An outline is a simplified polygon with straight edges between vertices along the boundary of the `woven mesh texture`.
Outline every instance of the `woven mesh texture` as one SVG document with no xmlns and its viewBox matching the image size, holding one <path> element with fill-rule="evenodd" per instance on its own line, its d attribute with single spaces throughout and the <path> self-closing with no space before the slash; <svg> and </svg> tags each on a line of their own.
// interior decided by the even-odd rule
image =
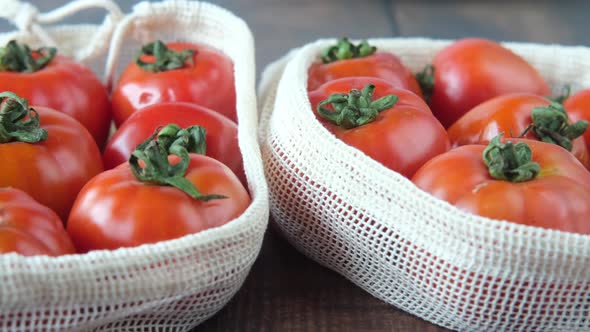
<svg viewBox="0 0 590 332">
<path fill-rule="evenodd" d="M 335 138 L 314 117 L 306 92 L 307 70 L 323 48 L 335 40 L 321 40 L 295 50 L 266 69 L 260 87 L 262 111 L 260 135 L 263 159 L 270 190 L 271 212 L 278 228 L 297 249 L 323 265 L 338 272 L 374 296 L 414 315 L 444 327 L 464 331 L 590 331 L 590 237 L 503 222 L 468 214 L 418 189 L 410 181 Z M 590 85 L 590 50 L 583 47 L 505 43 L 510 48 L 531 62 L 558 91 L 564 83 L 573 83 L 573 91 Z M 415 72 L 421 70 L 449 41 L 401 38 L 372 40 L 382 51 L 394 52 Z"/>
<path fill-rule="evenodd" d="M 117 23 L 117 30 L 107 31 L 100 38 L 96 38 L 97 26 L 61 26 L 47 30 L 63 53 L 69 54 L 90 65 L 100 75 L 104 74 L 105 61 L 113 35 L 121 34 L 121 43 L 110 48 L 111 53 L 116 48 L 119 68 L 130 62 L 140 44 L 159 38 L 167 41 L 178 40 L 207 43 L 223 51 L 234 60 L 240 147 L 253 202 L 243 215 L 223 226 L 173 240 L 139 247 L 52 258 L 46 257 L 24 257 L 14 254 L 0 255 L 0 331 L 187 331 L 220 310 L 240 288 L 259 252 L 268 220 L 268 190 L 264 176 L 257 136 L 258 115 L 256 109 L 254 48 L 252 35 L 244 22 L 225 10 L 207 3 L 174 1 L 154 4 L 143 3 L 136 6 L 131 14 Z M 35 46 L 40 41 L 25 32 L 0 36 L 0 43 L 15 35 Z M 75 53 L 78 48 L 87 48 L 84 52 Z"/>
</svg>

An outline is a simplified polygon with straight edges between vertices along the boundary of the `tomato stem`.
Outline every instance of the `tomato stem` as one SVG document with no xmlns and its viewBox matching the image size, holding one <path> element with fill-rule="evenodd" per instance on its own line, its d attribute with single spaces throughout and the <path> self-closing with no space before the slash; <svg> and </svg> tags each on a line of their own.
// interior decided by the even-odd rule
<svg viewBox="0 0 590 332">
<path fill-rule="evenodd" d="M 366 41 L 362 41 L 360 44 L 356 45 L 350 42 L 348 38 L 343 37 L 334 45 L 329 47 L 322 52 L 322 60 L 325 64 L 347 59 L 367 57 L 375 53 L 377 49 L 376 47 L 372 46 Z"/>
<path fill-rule="evenodd" d="M 524 130 L 520 137 L 523 137 L 528 131 L 532 131 L 541 141 L 559 145 L 571 152 L 573 145 L 573 140 L 584 134 L 588 127 L 588 121 L 581 120 L 569 125 L 569 118 L 562 104 L 557 102 L 552 102 L 550 105 L 542 107 L 535 107 L 531 112 L 532 123 Z"/>
<path fill-rule="evenodd" d="M 429 102 L 431 96 L 434 90 L 435 81 L 434 74 L 434 70 L 435 70 L 433 65 L 427 65 L 422 72 L 417 73 L 415 76 L 419 84 L 423 94 L 426 101 Z"/>
<path fill-rule="evenodd" d="M 156 41 L 143 46 L 140 50 L 136 58 L 136 64 L 144 70 L 152 72 L 159 72 L 183 68 L 187 62 L 192 65 L 193 63 L 193 56 L 197 51 L 188 49 L 179 52 L 169 49 L 163 41 L 157 39 Z M 145 62 L 141 60 L 142 55 L 154 56 L 154 62 Z"/>
<path fill-rule="evenodd" d="M 50 63 L 57 53 L 57 49 L 53 47 L 45 47 L 35 50 L 31 50 L 29 46 L 25 44 L 20 44 L 15 40 L 11 40 L 5 46 L 0 48 L 0 71 L 17 72 L 23 72 L 32 73 L 40 70 Z"/>
<path fill-rule="evenodd" d="M 567 84 L 562 87 L 562 90 L 560 94 L 556 96 L 548 96 L 547 99 L 552 100 L 550 101 L 556 102 L 561 104 L 571 96 L 571 85 Z"/>
<path fill-rule="evenodd" d="M 193 126 L 183 129 L 175 124 L 170 124 L 159 129 L 150 137 L 136 147 L 129 160 L 131 170 L 137 179 L 142 182 L 157 185 L 167 185 L 172 186 L 181 190 L 193 198 L 203 201 L 225 198 L 225 196 L 213 194 L 207 195 L 203 195 L 191 182 L 184 178 L 190 162 L 190 157 L 189 152 L 198 153 L 204 153 L 206 144 L 205 140 L 206 130 L 200 126 Z M 168 159 L 168 155 L 176 155 L 180 157 L 181 161 L 175 165 L 171 165 Z M 144 163 L 143 168 L 140 164 L 141 160 Z"/>
<path fill-rule="evenodd" d="M 353 89 L 347 94 L 333 94 L 318 104 L 317 111 L 320 116 L 334 124 L 346 129 L 350 129 L 364 125 L 375 120 L 380 112 L 389 109 L 395 105 L 398 100 L 398 96 L 392 94 L 373 101 L 372 97 L 375 87 L 373 84 L 367 84 L 360 93 L 357 89 Z M 332 104 L 333 111 L 322 106 Z"/>
<path fill-rule="evenodd" d="M 27 99 L 21 98 L 11 92 L 4 92 L 0 94 L 0 125 L 0 143 L 16 142 L 35 143 L 46 140 L 48 135 L 47 131 L 40 127 L 39 115 L 34 109 L 29 107 Z"/>
<path fill-rule="evenodd" d="M 483 152 L 483 160 L 487 167 L 490 175 L 495 179 L 513 182 L 524 182 L 534 179 L 540 171 L 540 165 L 536 162 L 532 161 L 532 152 L 529 146 L 524 142 L 518 142 L 514 144 L 510 141 L 503 143 L 500 140 L 502 133 L 491 140 L 489 144 Z"/>
</svg>

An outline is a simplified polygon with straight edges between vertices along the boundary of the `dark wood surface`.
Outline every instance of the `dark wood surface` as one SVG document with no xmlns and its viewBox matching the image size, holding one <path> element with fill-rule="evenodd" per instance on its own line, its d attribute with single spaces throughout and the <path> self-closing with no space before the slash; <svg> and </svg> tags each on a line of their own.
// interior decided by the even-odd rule
<svg viewBox="0 0 590 332">
<path fill-rule="evenodd" d="M 266 65 L 292 48 L 322 37 L 337 37 L 345 35 L 355 38 L 402 36 L 423 36 L 441 38 L 455 38 L 474 36 L 503 40 L 590 45 L 587 16 L 590 11 L 590 1 L 544 1 L 540 0 L 512 1 L 456 1 L 318 0 L 285 1 L 271 0 L 219 0 L 214 2 L 233 11 L 248 22 L 256 38 L 258 73 Z M 309 260 L 286 243 L 270 229 L 261 253 L 243 287 L 226 307 L 193 331 L 396 331 L 403 332 L 426 331 L 447 331 L 381 302 L 339 275 Z M 102 12 L 91 10 L 79 15 L 70 21 L 99 22 Z M 43 11 L 64 3 L 66 0 L 39 0 L 31 1 Z M 117 1 L 126 12 L 132 7 L 134 1 Z M 6 23 L 0 23 L 0 32 L 10 28 Z"/>
</svg>

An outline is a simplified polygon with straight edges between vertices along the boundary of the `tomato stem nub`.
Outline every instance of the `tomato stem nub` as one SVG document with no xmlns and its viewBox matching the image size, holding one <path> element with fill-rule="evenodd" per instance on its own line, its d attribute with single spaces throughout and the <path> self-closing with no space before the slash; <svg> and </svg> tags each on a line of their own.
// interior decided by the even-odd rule
<svg viewBox="0 0 590 332">
<path fill-rule="evenodd" d="M 571 85 L 567 84 L 562 87 L 562 91 L 559 95 L 555 96 L 551 96 L 545 97 L 548 99 L 554 102 L 560 103 L 561 104 L 571 96 Z"/>
<path fill-rule="evenodd" d="M 490 176 L 495 179 L 513 182 L 524 182 L 534 179 L 540 171 L 540 165 L 536 162 L 532 161 L 532 152 L 529 146 L 524 142 L 518 142 L 515 144 L 510 141 L 503 143 L 500 140 L 502 133 L 491 140 L 489 144 L 483 152 L 483 160 L 488 168 Z"/>
<path fill-rule="evenodd" d="M 536 137 L 544 142 L 556 144 L 571 152 L 573 145 L 573 140 L 584 134 L 588 127 L 588 121 L 582 119 L 570 125 L 568 116 L 562 104 L 557 102 L 552 102 L 550 105 L 542 107 L 535 107 L 531 112 L 532 124 L 527 127 L 519 137 L 523 137 L 528 131 L 532 130 Z"/>
<path fill-rule="evenodd" d="M 179 52 L 169 49 L 164 42 L 158 40 L 143 46 L 140 50 L 136 58 L 136 64 L 144 70 L 152 72 L 159 72 L 183 68 L 187 62 L 192 65 L 193 63 L 193 56 L 196 52 L 195 50 L 187 49 Z M 149 63 L 141 60 L 142 55 L 154 56 L 154 62 Z"/>
<path fill-rule="evenodd" d="M 138 145 L 130 157 L 129 162 L 132 172 L 139 181 L 156 185 L 167 185 L 172 186 L 181 190 L 193 198 L 204 201 L 225 198 L 225 196 L 212 194 L 210 195 L 203 195 L 191 182 L 184 178 L 190 162 L 190 157 L 189 153 L 205 153 L 205 142 L 206 130 L 200 126 L 193 126 L 183 129 L 175 124 L 170 124 L 157 130 L 153 135 L 143 142 Z M 174 165 L 169 164 L 168 155 L 176 155 L 180 157 L 182 161 Z M 141 160 L 144 163 L 143 168 L 140 164 Z"/>
<path fill-rule="evenodd" d="M 433 65 L 427 65 L 422 72 L 417 73 L 415 76 L 419 84 L 425 99 L 428 103 L 433 93 L 435 84 L 434 71 L 435 70 Z"/>
<path fill-rule="evenodd" d="M 53 47 L 45 47 L 35 50 L 31 50 L 29 46 L 25 44 L 20 44 L 15 40 L 10 40 L 6 46 L 0 48 L 0 71 L 33 73 L 40 70 L 50 63 L 57 53 L 57 49 Z"/>
<path fill-rule="evenodd" d="M 0 94 L 0 143 L 18 142 L 35 143 L 46 140 L 48 135 L 47 131 L 40 127 L 39 116 L 36 111 L 28 106 L 28 101 L 11 92 L 4 92 Z"/>
<path fill-rule="evenodd" d="M 345 37 L 338 40 L 337 44 L 329 47 L 322 52 L 322 60 L 325 64 L 341 60 L 366 57 L 371 55 L 375 53 L 377 49 L 376 47 L 372 46 L 366 41 L 362 41 L 360 44 L 356 45 L 352 43 Z"/>
<path fill-rule="evenodd" d="M 346 129 L 350 129 L 364 125 L 375 120 L 380 112 L 389 109 L 395 105 L 398 100 L 398 96 L 392 94 L 373 101 L 372 97 L 375 87 L 373 84 L 367 84 L 361 92 L 356 89 L 352 89 L 348 94 L 333 94 L 318 104 L 317 111 L 319 115 L 330 122 Z M 333 111 L 322 106 L 332 104 Z"/>
</svg>

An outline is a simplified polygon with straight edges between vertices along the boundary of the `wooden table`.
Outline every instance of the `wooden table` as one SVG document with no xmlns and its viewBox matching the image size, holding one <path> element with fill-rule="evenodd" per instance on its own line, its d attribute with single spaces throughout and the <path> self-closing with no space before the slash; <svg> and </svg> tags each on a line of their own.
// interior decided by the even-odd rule
<svg viewBox="0 0 590 332">
<path fill-rule="evenodd" d="M 477 36 L 501 40 L 590 45 L 587 16 L 590 11 L 590 2 L 569 0 L 557 2 L 539 0 L 503 1 L 451 1 L 323 0 L 280 1 L 274 0 L 219 0 L 214 2 L 233 11 L 248 22 L 256 38 L 258 73 L 267 64 L 293 48 L 321 37 L 337 37 L 346 35 L 352 38 L 403 36 L 424 36 L 440 38 L 454 38 Z M 269 229 L 261 254 L 243 287 L 228 305 L 216 315 L 198 327 L 193 331 L 396 331 L 403 332 L 426 331 L 447 331 L 381 302 L 339 275 L 309 260 L 286 243 Z M 71 22 L 99 22 L 102 12 L 91 10 L 77 16 Z M 66 0 L 38 0 L 32 2 L 42 10 L 47 10 L 66 2 Z M 117 1 L 127 12 L 132 7 L 133 1 Z M 0 29 L 5 31 L 9 26 L 0 22 Z"/>
</svg>

